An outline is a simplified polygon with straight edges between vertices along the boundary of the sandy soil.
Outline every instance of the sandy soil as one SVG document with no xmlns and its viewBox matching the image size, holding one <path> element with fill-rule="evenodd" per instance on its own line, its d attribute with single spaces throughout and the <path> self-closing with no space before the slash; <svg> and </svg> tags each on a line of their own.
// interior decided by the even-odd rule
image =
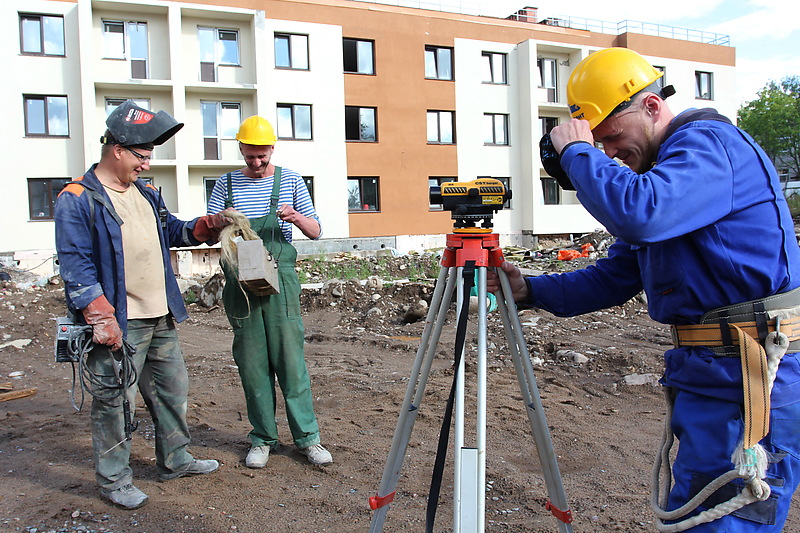
<svg viewBox="0 0 800 533">
<path fill-rule="evenodd" d="M 378 489 L 425 321 L 406 323 L 401 319 L 409 306 L 432 295 L 432 282 L 393 284 L 371 289 L 352 283 L 343 283 L 339 297 L 329 287 L 303 291 L 307 359 L 323 441 L 336 461 L 327 467 L 314 467 L 295 451 L 280 407 L 282 442 L 262 471 L 245 468 L 248 426 L 243 396 L 230 351 L 231 333 L 223 310 L 190 304 L 190 319 L 178 327 L 191 380 L 188 416 L 195 457 L 219 459 L 222 468 L 210 475 L 159 482 L 154 467 L 153 424 L 141 402 L 137 407 L 138 430 L 134 433 L 132 459 L 136 485 L 151 497 L 148 505 L 136 511 L 121 510 L 100 499 L 94 479 L 89 428 L 89 399 L 79 413 L 71 406 L 72 365 L 53 362 L 54 318 L 63 314 L 63 290 L 56 285 L 20 290 L 12 283 L 0 291 L 0 382 L 18 392 L 36 388 L 34 395 L 0 403 L 0 531 L 165 532 L 327 532 L 368 531 L 372 514 L 367 501 Z M 620 307 L 572 319 L 559 319 L 539 311 L 522 311 L 521 316 L 565 488 L 575 520 L 574 532 L 654 532 L 649 503 L 649 482 L 654 450 L 660 439 L 664 409 L 661 393 L 652 380 L 661 372 L 661 353 L 670 342 L 666 328 L 649 320 L 643 303 L 634 300 Z M 558 532 L 555 521 L 543 507 L 548 497 L 499 315 L 489 314 L 489 369 L 486 531 Z M 397 487 L 397 496 L 386 517 L 384 532 L 422 531 L 439 429 L 451 381 L 455 325 L 452 311 L 442 336 Z M 452 454 L 450 450 L 435 530 L 452 530 Z M 473 413 L 476 331 L 473 320 L 467 338 L 467 421 Z M 800 531 L 800 502 L 797 498 L 785 531 Z M 639 376 L 645 384 L 627 384 Z M 588 358 L 576 363 L 574 353 Z"/>
</svg>

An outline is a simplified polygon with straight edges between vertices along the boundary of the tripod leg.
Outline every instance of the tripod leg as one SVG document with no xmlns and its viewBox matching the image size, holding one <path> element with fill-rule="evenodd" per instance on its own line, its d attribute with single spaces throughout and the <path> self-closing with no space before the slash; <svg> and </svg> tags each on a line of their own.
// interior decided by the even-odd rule
<svg viewBox="0 0 800 533">
<path fill-rule="evenodd" d="M 508 278 L 505 272 L 498 268 L 496 270 L 500 280 L 502 289 L 502 297 L 498 299 L 498 305 L 504 326 L 507 342 L 511 353 L 541 464 L 550 500 L 546 506 L 558 520 L 561 533 L 572 533 L 571 523 L 572 519 L 550 435 L 530 358 Z"/>
<path fill-rule="evenodd" d="M 438 277 L 422 336 L 392 442 L 390 453 L 386 463 L 378 493 L 370 499 L 370 505 L 375 512 L 372 518 L 369 531 L 373 533 L 381 533 L 385 518 L 396 488 L 409 440 L 422 398 L 443 326 L 456 284 L 455 267 L 442 267 Z"/>
</svg>

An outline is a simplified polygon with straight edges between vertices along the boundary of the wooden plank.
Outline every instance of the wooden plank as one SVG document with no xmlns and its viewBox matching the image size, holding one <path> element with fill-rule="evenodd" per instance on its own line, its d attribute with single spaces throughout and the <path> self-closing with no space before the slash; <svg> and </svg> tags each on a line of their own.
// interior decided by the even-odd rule
<svg viewBox="0 0 800 533">
<path fill-rule="evenodd" d="M 17 391 L 8 392 L 0 393 L 0 402 L 3 402 L 11 400 L 32 396 L 37 393 L 37 388 L 31 388 L 29 389 L 24 389 Z"/>
</svg>

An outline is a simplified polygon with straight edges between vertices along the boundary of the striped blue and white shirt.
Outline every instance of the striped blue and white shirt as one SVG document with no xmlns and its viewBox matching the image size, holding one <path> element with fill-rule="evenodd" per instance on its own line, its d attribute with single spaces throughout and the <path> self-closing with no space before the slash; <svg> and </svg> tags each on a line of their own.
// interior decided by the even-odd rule
<svg viewBox="0 0 800 533">
<path fill-rule="evenodd" d="M 274 180 L 274 175 L 256 179 L 245 176 L 239 169 L 231 173 L 232 194 L 235 209 L 249 218 L 257 218 L 269 214 L 270 209 L 269 202 Z M 305 183 L 300 175 L 295 171 L 282 166 L 278 207 L 287 203 L 301 214 L 314 219 L 321 225 Z M 214 214 L 224 210 L 227 196 L 227 174 L 221 176 L 215 184 L 208 202 L 207 214 Z M 283 234 L 288 242 L 292 243 L 293 223 L 278 220 Z"/>
</svg>

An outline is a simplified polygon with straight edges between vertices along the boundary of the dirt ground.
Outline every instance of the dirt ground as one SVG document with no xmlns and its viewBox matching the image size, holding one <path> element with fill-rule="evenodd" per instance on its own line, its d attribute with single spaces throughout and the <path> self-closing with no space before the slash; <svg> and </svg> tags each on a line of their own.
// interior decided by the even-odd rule
<svg viewBox="0 0 800 533">
<path fill-rule="evenodd" d="M 59 284 L 21 289 L 13 281 L 0 290 L 0 383 L 17 393 L 35 389 L 35 395 L 0 402 L 0 530 L 33 532 L 337 532 L 368 531 L 372 513 L 367 500 L 378 490 L 425 321 L 404 322 L 407 307 L 431 298 L 433 282 L 380 283 L 373 287 L 352 282 L 304 290 L 302 297 L 306 330 L 306 355 L 323 442 L 335 457 L 333 465 L 314 467 L 294 450 L 281 406 L 278 412 L 282 442 L 263 470 L 245 468 L 249 429 L 243 395 L 230 351 L 232 335 L 223 309 L 189 304 L 190 318 L 178 327 L 191 380 L 188 417 L 193 439 L 191 450 L 196 457 L 218 459 L 222 467 L 214 474 L 159 483 L 154 464 L 153 424 L 141 401 L 137 407 L 138 430 L 134 433 L 132 459 L 136 485 L 151 497 L 147 506 L 134 511 L 121 510 L 100 499 L 94 479 L 89 424 L 89 398 L 80 412 L 71 406 L 72 365 L 53 361 L 55 318 L 64 314 L 63 290 Z M 666 409 L 656 380 L 662 369 L 661 355 L 670 342 L 667 328 L 648 319 L 644 303 L 634 300 L 623 306 L 570 319 L 560 319 L 539 311 L 525 310 L 520 315 L 574 521 L 574 532 L 655 532 L 649 504 L 650 472 Z M 498 312 L 489 313 L 488 395 L 487 404 L 486 531 L 558 532 L 556 522 L 544 508 L 548 495 Z M 397 496 L 386 517 L 384 532 L 422 531 L 439 430 L 451 382 L 455 326 L 452 309 L 443 331 L 397 487 Z M 467 432 L 473 429 L 477 333 L 473 318 L 467 337 Z M 442 485 L 436 531 L 452 530 L 452 448 Z M 800 500 L 797 496 L 785 532 L 800 532 Z"/>
</svg>

